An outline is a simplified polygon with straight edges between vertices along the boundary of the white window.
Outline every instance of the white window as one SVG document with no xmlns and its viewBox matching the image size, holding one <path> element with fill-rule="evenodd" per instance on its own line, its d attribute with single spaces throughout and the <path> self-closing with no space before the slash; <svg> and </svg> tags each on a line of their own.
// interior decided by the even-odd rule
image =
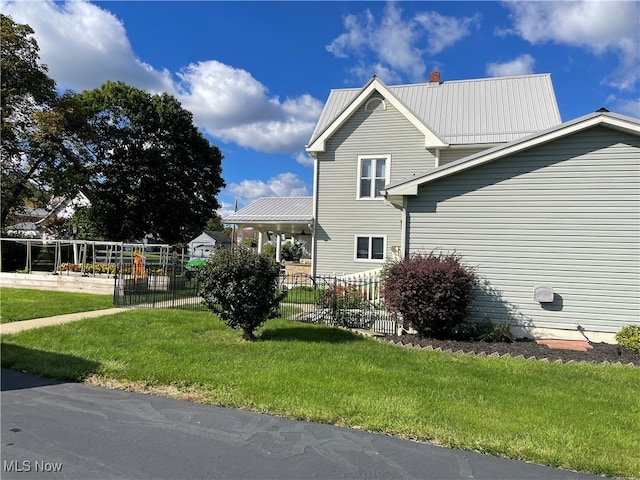
<svg viewBox="0 0 640 480">
<path fill-rule="evenodd" d="M 355 260 L 360 261 L 364 260 L 371 261 L 385 261 L 386 241 L 386 237 L 382 236 L 355 236 Z"/>
<path fill-rule="evenodd" d="M 380 192 L 389 181 L 390 159 L 390 154 L 383 156 L 359 156 L 358 161 L 358 188 L 357 199 L 379 199 L 383 197 Z"/>
</svg>

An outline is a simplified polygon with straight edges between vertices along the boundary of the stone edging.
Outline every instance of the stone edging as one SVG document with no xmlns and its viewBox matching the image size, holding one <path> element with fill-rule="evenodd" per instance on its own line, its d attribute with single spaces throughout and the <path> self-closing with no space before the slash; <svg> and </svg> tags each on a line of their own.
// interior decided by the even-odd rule
<svg viewBox="0 0 640 480">
<path fill-rule="evenodd" d="M 459 350 L 455 351 L 451 349 L 443 349 L 439 347 L 434 348 L 432 345 L 424 346 L 412 344 L 404 344 L 400 341 L 396 342 L 392 340 L 379 339 L 379 340 L 392 345 L 401 347 L 434 351 L 456 354 L 457 355 L 468 355 L 483 358 L 481 357 L 494 358 L 510 358 L 537 361 L 549 363 L 566 364 L 595 364 L 614 365 L 638 368 L 640 368 L 640 366 L 630 363 L 624 364 L 620 361 L 616 362 L 602 361 L 604 362 L 598 362 L 582 360 L 578 361 L 572 359 L 567 361 L 562 360 L 562 359 L 550 360 L 546 357 L 538 358 L 534 356 L 526 357 L 522 355 L 511 356 L 511 353 L 500 354 L 496 352 L 489 354 L 485 352 L 475 353 L 477 352 Z M 371 336 L 372 338 L 376 338 L 375 336 Z"/>
</svg>

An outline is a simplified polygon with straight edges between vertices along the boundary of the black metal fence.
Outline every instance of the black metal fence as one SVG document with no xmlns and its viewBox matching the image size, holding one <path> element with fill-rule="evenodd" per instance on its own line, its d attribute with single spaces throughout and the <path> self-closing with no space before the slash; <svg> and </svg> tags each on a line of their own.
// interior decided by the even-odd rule
<svg viewBox="0 0 640 480">
<path fill-rule="evenodd" d="M 386 310 L 380 295 L 380 279 L 376 277 L 350 278 L 345 278 L 333 276 L 311 276 L 303 274 L 297 274 L 280 277 L 280 288 L 287 293 L 280 305 L 280 313 L 282 317 L 308 323 L 317 323 L 369 330 L 386 334 L 396 334 L 398 327 L 398 320 L 396 315 Z"/>
<path fill-rule="evenodd" d="M 280 304 L 279 317 L 307 323 L 324 324 L 369 330 L 385 334 L 395 334 L 398 329 L 398 320 L 396 315 L 386 310 L 380 296 L 380 279 L 376 277 L 354 278 L 347 279 L 334 276 L 312 276 L 304 274 L 282 275 L 279 279 L 279 288 L 285 294 Z M 114 304 L 118 306 L 152 308 L 177 308 L 193 310 L 207 310 L 198 294 L 198 283 L 193 272 L 188 270 L 180 263 L 167 266 L 146 264 L 144 268 L 137 268 L 134 264 L 117 273 L 115 280 Z"/>
<path fill-rule="evenodd" d="M 206 310 L 199 297 L 197 281 L 192 272 L 186 269 L 182 263 L 178 262 L 174 264 L 147 264 L 142 267 L 133 263 L 129 266 L 119 267 L 114 280 L 115 284 L 114 293 L 114 305 L 122 307 L 155 308 L 179 308 L 193 310 Z"/>
</svg>

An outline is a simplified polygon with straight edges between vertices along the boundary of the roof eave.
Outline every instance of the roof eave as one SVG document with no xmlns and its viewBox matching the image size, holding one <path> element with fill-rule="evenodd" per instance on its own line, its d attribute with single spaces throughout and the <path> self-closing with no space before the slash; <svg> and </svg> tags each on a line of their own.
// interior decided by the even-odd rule
<svg viewBox="0 0 640 480">
<path fill-rule="evenodd" d="M 387 196 L 410 195 L 416 195 L 419 186 L 475 167 L 534 147 L 572 134 L 581 131 L 601 125 L 635 134 L 640 136 L 640 121 L 631 117 L 607 113 L 595 113 L 587 115 L 536 134 L 469 156 L 436 169 L 420 177 L 389 186 L 384 192 Z"/>
</svg>

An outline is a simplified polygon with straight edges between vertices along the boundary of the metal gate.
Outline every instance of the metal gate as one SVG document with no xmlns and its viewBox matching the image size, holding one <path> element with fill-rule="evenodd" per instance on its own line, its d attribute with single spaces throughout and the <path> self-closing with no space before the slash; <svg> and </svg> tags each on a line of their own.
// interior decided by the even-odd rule
<svg viewBox="0 0 640 480">
<path fill-rule="evenodd" d="M 287 293 L 280 305 L 280 313 L 282 317 L 308 323 L 319 323 L 354 328 L 364 329 L 386 334 L 396 334 L 398 326 L 398 320 L 395 314 L 386 310 L 380 296 L 380 279 L 346 279 L 334 276 L 312 276 L 305 274 L 295 274 L 280 276 L 280 289 Z"/>
<path fill-rule="evenodd" d="M 194 275 L 184 267 L 183 262 L 175 262 L 162 264 L 144 263 L 135 263 L 134 259 L 130 265 L 123 265 L 119 267 L 115 275 L 114 298 L 114 305 L 124 307 L 155 308 L 179 308 L 193 310 L 207 310 L 197 295 L 198 289 L 198 283 Z"/>
</svg>

